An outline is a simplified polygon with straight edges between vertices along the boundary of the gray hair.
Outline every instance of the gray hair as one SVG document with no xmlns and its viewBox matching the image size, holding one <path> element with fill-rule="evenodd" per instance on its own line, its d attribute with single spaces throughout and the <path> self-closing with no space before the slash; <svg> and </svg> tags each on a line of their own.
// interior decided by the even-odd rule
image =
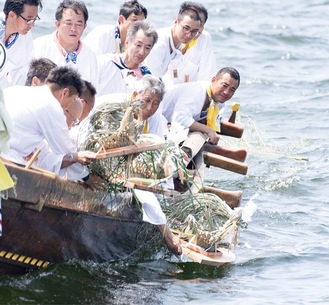
<svg viewBox="0 0 329 305">
<path fill-rule="evenodd" d="M 156 28 L 147 20 L 140 20 L 133 22 L 130 26 L 128 30 L 126 40 L 130 43 L 132 42 L 136 35 L 139 30 L 142 30 L 147 37 L 152 37 L 153 39 L 153 47 L 156 42 L 157 42 L 158 38 L 158 33 L 157 35 Z"/>
<path fill-rule="evenodd" d="M 153 75 L 149 74 L 146 75 L 144 75 L 141 79 L 142 84 L 140 89 L 139 89 L 138 93 L 141 94 L 145 93 L 145 91 L 150 90 L 150 91 L 158 96 L 159 96 L 161 102 L 165 93 L 165 86 L 161 79 Z"/>
</svg>

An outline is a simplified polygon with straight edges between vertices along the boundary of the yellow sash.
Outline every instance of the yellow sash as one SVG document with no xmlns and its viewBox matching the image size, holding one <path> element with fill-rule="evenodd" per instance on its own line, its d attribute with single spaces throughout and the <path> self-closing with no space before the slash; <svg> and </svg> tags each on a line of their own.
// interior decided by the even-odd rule
<svg viewBox="0 0 329 305">
<path fill-rule="evenodd" d="M 184 55 L 190 48 L 192 48 L 196 43 L 198 38 L 191 40 L 189 43 L 185 44 L 182 45 L 182 49 L 181 50 Z"/>
<path fill-rule="evenodd" d="M 207 113 L 207 126 L 214 130 L 214 131 L 219 132 L 220 130 L 220 120 L 218 104 L 212 99 L 211 95 L 210 86 L 207 90 L 207 94 L 210 101 L 210 104 Z"/>
<path fill-rule="evenodd" d="M 147 134 L 148 132 L 148 120 L 145 120 L 144 123 L 144 127 L 142 133 L 143 134 Z"/>
<path fill-rule="evenodd" d="M 14 186 L 14 182 L 12 179 L 5 166 L 0 159 L 0 191 L 2 191 L 13 187 Z"/>
</svg>

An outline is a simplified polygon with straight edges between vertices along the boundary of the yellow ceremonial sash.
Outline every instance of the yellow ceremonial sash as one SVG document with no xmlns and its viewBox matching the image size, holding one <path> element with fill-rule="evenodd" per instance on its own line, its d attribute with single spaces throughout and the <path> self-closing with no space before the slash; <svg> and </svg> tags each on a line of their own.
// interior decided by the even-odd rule
<svg viewBox="0 0 329 305">
<path fill-rule="evenodd" d="M 13 187 L 14 186 L 14 182 L 12 179 L 5 166 L 0 159 L 0 191 L 2 191 Z"/>
<path fill-rule="evenodd" d="M 210 101 L 210 103 L 209 107 L 207 111 L 207 126 L 214 130 L 214 131 L 219 132 L 220 130 L 220 121 L 218 104 L 213 100 L 211 96 L 211 93 L 210 86 L 207 90 L 207 94 Z"/>
<path fill-rule="evenodd" d="M 144 127 L 142 133 L 143 134 L 147 134 L 148 132 L 148 119 L 144 121 Z"/>
<path fill-rule="evenodd" d="M 191 40 L 189 43 L 185 44 L 182 45 L 182 49 L 181 49 L 183 54 L 184 54 L 191 48 L 196 44 L 197 40 L 199 37 L 198 38 Z"/>
</svg>

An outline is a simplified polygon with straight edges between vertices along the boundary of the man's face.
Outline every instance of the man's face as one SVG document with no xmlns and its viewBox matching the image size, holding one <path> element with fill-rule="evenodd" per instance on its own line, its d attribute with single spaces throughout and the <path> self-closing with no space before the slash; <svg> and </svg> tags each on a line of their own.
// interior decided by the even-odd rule
<svg viewBox="0 0 329 305">
<path fill-rule="evenodd" d="M 119 17 L 120 31 L 125 34 L 127 33 L 128 29 L 133 22 L 140 20 L 144 20 L 145 18 L 144 14 L 135 15 L 134 13 L 130 15 L 129 16 L 127 19 L 123 16 L 121 14 Z"/>
<path fill-rule="evenodd" d="M 136 68 L 143 62 L 150 52 L 153 46 L 154 42 L 153 37 L 147 37 L 144 32 L 144 31 L 140 29 L 136 34 L 136 35 L 132 42 L 129 43 L 127 42 L 126 58 L 124 59 L 125 63 L 128 63 L 129 67 L 132 68 Z"/>
<path fill-rule="evenodd" d="M 80 39 L 86 27 L 86 22 L 85 24 L 84 16 L 82 12 L 79 12 L 79 14 L 77 14 L 71 9 L 66 9 L 63 13 L 62 19 L 58 22 L 58 21 L 55 22 L 59 37 L 61 40 L 68 44 L 76 44 Z"/>
<path fill-rule="evenodd" d="M 222 103 L 226 102 L 228 100 L 233 96 L 235 92 L 238 87 L 238 81 L 232 77 L 227 73 L 225 73 L 220 77 L 218 79 L 215 77 L 212 78 L 210 89 L 211 87 L 212 98 L 213 98 L 215 102 Z"/>
<path fill-rule="evenodd" d="M 140 94 L 139 93 L 135 93 L 134 100 L 143 100 L 144 103 L 141 107 L 141 114 L 142 120 L 145 120 L 151 117 L 157 110 L 161 101 L 158 95 L 151 91 L 152 90 L 147 89 L 144 93 Z"/>
<path fill-rule="evenodd" d="M 16 18 L 17 22 L 16 23 L 16 30 L 19 34 L 24 35 L 26 35 L 32 28 L 35 24 L 33 21 L 37 19 L 38 13 L 38 7 L 24 4 L 23 8 L 23 12 L 19 15 L 14 14 L 16 13 L 11 12 L 9 12 L 13 14 L 9 14 L 9 18 L 11 17 Z"/>
<path fill-rule="evenodd" d="M 180 43 L 188 44 L 190 41 L 196 38 L 199 32 L 200 25 L 200 21 L 196 21 L 191 18 L 188 16 L 184 15 L 183 19 L 180 22 L 178 18 L 175 21 L 174 29 L 176 36 Z"/>
</svg>

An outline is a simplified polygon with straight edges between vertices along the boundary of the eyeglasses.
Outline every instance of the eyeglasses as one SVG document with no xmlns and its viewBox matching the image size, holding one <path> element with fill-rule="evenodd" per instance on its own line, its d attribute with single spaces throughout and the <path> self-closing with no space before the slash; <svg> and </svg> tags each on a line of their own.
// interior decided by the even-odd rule
<svg viewBox="0 0 329 305">
<path fill-rule="evenodd" d="M 179 23 L 182 28 L 184 33 L 187 34 L 191 34 L 192 37 L 195 37 L 199 35 L 200 34 L 199 30 L 196 29 L 192 30 L 191 29 L 189 26 L 183 25 L 180 23 Z"/>
<path fill-rule="evenodd" d="M 79 118 L 74 117 L 67 109 L 65 111 L 67 112 L 73 121 L 72 126 L 77 126 L 80 122 Z"/>
<path fill-rule="evenodd" d="M 34 25 L 35 22 L 41 19 L 40 18 L 38 15 L 35 19 L 28 19 L 19 14 L 16 14 L 23 19 L 28 25 Z"/>
</svg>

